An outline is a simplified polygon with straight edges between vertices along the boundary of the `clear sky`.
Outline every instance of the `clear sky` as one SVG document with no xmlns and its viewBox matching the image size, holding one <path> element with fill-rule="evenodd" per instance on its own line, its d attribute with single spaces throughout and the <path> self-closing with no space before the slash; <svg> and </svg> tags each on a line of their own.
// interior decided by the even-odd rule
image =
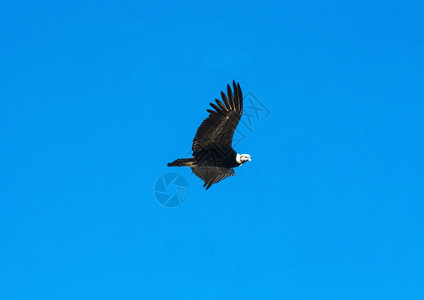
<svg viewBox="0 0 424 300">
<path fill-rule="evenodd" d="M 418 299 L 424 299 L 424 4 L 420 1 L 335 1 L 215 2 L 183 1 L 2 1 L 0 16 L 0 299 Z M 168 161 L 187 156 L 195 131 L 207 114 L 208 105 L 233 79 L 240 82 L 243 92 L 258 100 L 265 109 L 244 122 L 252 122 L 235 150 L 252 155 L 252 161 L 235 170 L 237 176 L 224 180 L 205 192 L 200 181 L 186 168 L 167 168 Z M 188 198 L 177 208 L 164 207 L 155 199 L 155 182 L 170 171 L 181 175 L 189 185 Z"/>
</svg>

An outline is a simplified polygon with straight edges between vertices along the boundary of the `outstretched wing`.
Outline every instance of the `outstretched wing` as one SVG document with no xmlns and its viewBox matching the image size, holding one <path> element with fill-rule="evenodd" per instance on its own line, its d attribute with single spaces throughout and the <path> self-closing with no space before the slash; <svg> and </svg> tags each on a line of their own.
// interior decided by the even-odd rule
<svg viewBox="0 0 424 300">
<path fill-rule="evenodd" d="M 204 166 L 201 166 L 197 167 L 192 167 L 192 170 L 195 175 L 200 178 L 205 182 L 203 186 L 206 187 L 206 191 L 208 189 L 214 184 L 230 176 L 234 176 L 235 174 L 234 169 L 232 168 L 216 167 Z"/>
<path fill-rule="evenodd" d="M 234 94 L 232 91 L 230 85 L 227 85 L 227 95 L 223 92 L 221 92 L 222 102 L 216 98 L 216 104 L 210 102 L 210 106 L 215 110 L 208 109 L 207 111 L 210 113 L 208 118 L 204 120 L 198 129 L 193 141 L 192 149 L 194 153 L 204 150 L 215 149 L 227 153 L 232 147 L 232 141 L 235 130 L 241 118 L 243 110 L 243 98 L 240 85 L 233 80 L 233 86 Z"/>
</svg>

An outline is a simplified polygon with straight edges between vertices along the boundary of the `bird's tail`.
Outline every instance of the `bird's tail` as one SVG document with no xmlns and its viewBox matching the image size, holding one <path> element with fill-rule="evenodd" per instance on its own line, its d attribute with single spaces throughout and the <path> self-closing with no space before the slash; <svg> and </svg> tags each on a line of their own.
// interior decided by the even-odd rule
<svg viewBox="0 0 424 300">
<path fill-rule="evenodd" d="M 186 158 L 178 159 L 174 161 L 167 164 L 167 166 L 172 167 L 174 166 L 179 167 L 187 166 L 190 167 L 194 166 L 195 160 L 195 158 L 193 157 L 189 158 Z"/>
</svg>

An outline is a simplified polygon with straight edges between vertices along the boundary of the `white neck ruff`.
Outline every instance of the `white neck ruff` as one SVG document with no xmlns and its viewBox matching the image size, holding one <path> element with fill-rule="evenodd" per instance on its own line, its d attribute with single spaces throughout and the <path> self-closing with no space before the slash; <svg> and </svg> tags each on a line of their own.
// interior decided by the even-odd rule
<svg viewBox="0 0 424 300">
<path fill-rule="evenodd" d="M 241 164 L 242 163 L 241 160 L 241 155 L 237 153 L 236 158 L 237 163 Z"/>
</svg>

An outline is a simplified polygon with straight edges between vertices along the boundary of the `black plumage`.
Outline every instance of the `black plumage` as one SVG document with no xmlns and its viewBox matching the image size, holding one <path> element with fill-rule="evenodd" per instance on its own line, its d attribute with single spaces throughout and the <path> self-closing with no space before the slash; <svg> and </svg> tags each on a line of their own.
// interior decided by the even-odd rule
<svg viewBox="0 0 424 300">
<path fill-rule="evenodd" d="M 250 156 L 246 154 L 239 155 L 232 147 L 232 142 L 234 133 L 243 113 L 243 98 L 240 85 L 233 80 L 233 92 L 229 84 L 227 87 L 227 94 L 221 92 L 222 101 L 216 99 L 214 103 L 209 104 L 214 109 L 207 109 L 209 116 L 202 123 L 199 127 L 193 140 L 192 148 L 193 154 L 192 158 L 178 159 L 168 164 L 168 166 L 187 166 L 192 168 L 193 173 L 204 181 L 204 187 L 209 188 L 214 184 L 230 176 L 235 176 L 233 167 L 237 167 L 245 162 L 250 160 Z"/>
</svg>

